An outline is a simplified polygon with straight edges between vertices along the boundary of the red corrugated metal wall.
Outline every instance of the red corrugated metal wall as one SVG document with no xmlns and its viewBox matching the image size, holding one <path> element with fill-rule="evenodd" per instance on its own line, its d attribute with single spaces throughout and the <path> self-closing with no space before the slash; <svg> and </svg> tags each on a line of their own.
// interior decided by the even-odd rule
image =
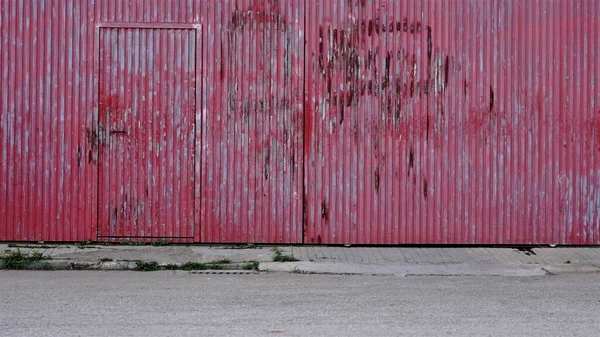
<svg viewBox="0 0 600 337">
<path fill-rule="evenodd" d="M 202 208 L 201 223 L 202 240 L 209 242 L 302 242 L 303 114 L 304 0 L 219 2 L 208 8 L 205 19 L 208 34 L 205 70 L 205 108 L 203 116 Z"/>
<path fill-rule="evenodd" d="M 93 146 L 94 128 L 97 117 L 94 70 L 94 24 L 98 19 L 95 5 L 87 1 L 21 1 L 3 0 L 1 4 L 1 48 L 2 88 L 0 96 L 0 240 L 50 240 L 69 241 L 95 237 L 97 213 L 97 151 Z"/>
<path fill-rule="evenodd" d="M 500 244 L 561 243 L 584 244 L 599 243 L 600 203 L 600 116 L 598 79 L 599 75 L 600 3 L 596 1 L 324 1 L 312 0 L 307 3 L 306 87 L 308 98 L 305 109 L 307 124 L 306 184 L 307 194 L 306 243 L 405 243 Z"/>
<path fill-rule="evenodd" d="M 598 54 L 600 47 L 600 1 L 533 1 L 255 0 L 221 1 L 97 0 L 0 0 L 0 240 L 76 241 L 114 237 L 171 237 L 179 242 L 406 243 L 524 244 L 534 243 L 600 244 L 600 102 Z M 139 74 L 151 58 L 158 61 L 153 81 L 145 82 Z M 101 57 L 112 43 L 108 33 L 120 29 L 123 36 L 115 53 Z M 99 117 L 115 96 L 119 100 L 114 119 Z M 106 134 L 107 129 L 121 123 L 127 134 Z M 159 109 L 154 110 L 147 98 L 156 91 Z M 117 208 L 117 217 L 111 221 L 111 210 Z"/>
</svg>

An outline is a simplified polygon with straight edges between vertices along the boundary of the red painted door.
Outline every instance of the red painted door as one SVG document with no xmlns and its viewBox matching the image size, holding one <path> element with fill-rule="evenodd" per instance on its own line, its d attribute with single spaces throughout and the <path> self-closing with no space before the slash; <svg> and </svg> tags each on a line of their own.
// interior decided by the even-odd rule
<svg viewBox="0 0 600 337">
<path fill-rule="evenodd" d="M 196 29 L 168 29 L 145 27 L 105 27 L 100 29 L 99 87 L 100 161 L 100 216 L 98 237 L 189 238 L 194 237 L 195 207 L 195 182 L 196 92 Z"/>
</svg>

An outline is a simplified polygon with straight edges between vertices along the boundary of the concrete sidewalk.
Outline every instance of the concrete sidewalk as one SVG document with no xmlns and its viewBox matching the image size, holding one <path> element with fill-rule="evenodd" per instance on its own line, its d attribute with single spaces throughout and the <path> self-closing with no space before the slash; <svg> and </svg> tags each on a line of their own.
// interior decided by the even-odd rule
<svg viewBox="0 0 600 337">
<path fill-rule="evenodd" d="M 483 247 L 475 248 L 463 247 L 442 248 L 434 247 L 428 248 L 406 247 L 333 247 L 311 246 L 282 247 L 282 252 L 294 255 L 299 260 L 297 272 L 319 272 L 323 270 L 345 274 L 400 275 L 487 275 L 532 276 L 551 274 L 590 272 L 600 272 L 600 247 L 573 247 L 507 248 L 489 248 Z M 263 268 L 274 269 L 278 267 L 272 263 L 262 264 Z M 291 264 L 278 269 L 291 268 Z M 306 264 L 307 260 L 312 264 Z"/>
<path fill-rule="evenodd" d="M 186 263 L 211 263 L 217 261 L 226 261 L 220 265 L 220 269 L 245 269 L 249 261 L 257 261 L 261 271 L 277 272 L 377 275 L 488 275 L 511 276 L 540 276 L 550 274 L 590 272 L 600 272 L 600 247 L 569 247 L 520 249 L 512 248 L 452 248 L 374 247 L 302 246 L 278 246 L 282 256 L 291 256 L 300 261 L 290 262 L 272 262 L 275 255 L 270 246 L 245 247 L 229 245 L 217 246 L 168 245 L 164 246 L 96 245 L 62 245 L 48 244 L 2 243 L 0 247 L 0 253 L 7 251 L 19 251 L 24 254 L 38 252 L 52 259 L 30 264 L 32 269 L 41 264 L 50 269 L 79 269 L 124 270 L 135 269 L 137 261 L 155 262 L 162 267 L 182 266 Z"/>
</svg>

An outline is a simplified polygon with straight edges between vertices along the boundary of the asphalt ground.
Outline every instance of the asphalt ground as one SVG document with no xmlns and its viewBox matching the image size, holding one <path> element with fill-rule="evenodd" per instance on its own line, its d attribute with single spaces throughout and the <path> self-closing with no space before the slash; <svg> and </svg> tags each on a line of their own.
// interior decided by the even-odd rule
<svg viewBox="0 0 600 337">
<path fill-rule="evenodd" d="M 600 330 L 600 274 L 582 274 L 530 277 L 486 276 L 371 276 L 307 275 L 284 273 L 266 273 L 242 275 L 206 275 L 175 271 L 145 272 L 113 271 L 0 271 L 0 336 L 313 336 L 595 336 Z"/>
</svg>

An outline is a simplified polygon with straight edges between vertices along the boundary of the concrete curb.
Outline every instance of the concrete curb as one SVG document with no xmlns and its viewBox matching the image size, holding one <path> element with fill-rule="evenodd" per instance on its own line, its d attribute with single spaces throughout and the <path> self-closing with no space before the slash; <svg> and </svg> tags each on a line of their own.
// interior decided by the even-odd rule
<svg viewBox="0 0 600 337">
<path fill-rule="evenodd" d="M 537 277 L 541 276 L 580 273 L 600 273 L 600 267 L 592 265 L 577 265 L 569 264 L 541 266 L 537 265 L 517 266 L 479 265 L 459 264 L 433 265 L 432 264 L 408 265 L 391 264 L 387 265 L 372 265 L 345 263 L 328 263 L 306 262 L 263 262 L 259 264 L 259 271 L 266 272 L 280 272 L 310 274 L 341 275 L 396 276 L 498 276 Z M 116 271 L 136 271 L 137 261 L 82 261 L 60 260 L 41 260 L 23 263 L 22 270 L 83 270 Z M 219 269 L 196 270 L 184 271 L 182 263 L 173 264 L 169 263 L 158 263 L 158 270 L 176 270 L 182 272 L 194 274 L 247 274 L 256 273 L 256 270 L 245 270 L 246 263 L 237 263 L 219 264 Z M 0 269 L 3 269 L 3 261 L 0 261 Z"/>
<path fill-rule="evenodd" d="M 550 274 L 555 275 L 569 274 L 590 273 L 600 273 L 600 267 L 593 265 L 585 265 L 563 264 L 558 265 L 551 265 L 543 266 L 543 269 Z"/>
<path fill-rule="evenodd" d="M 367 265 L 343 263 L 325 263 L 303 262 L 279 263 L 271 262 L 269 263 L 262 263 L 258 266 L 260 271 L 273 272 L 285 272 L 313 274 L 356 275 L 402 276 L 501 276 L 534 277 L 544 276 L 549 273 L 539 266 L 513 267 L 491 265 L 487 266 L 478 265 L 474 266 L 465 264 L 439 265 Z"/>
<path fill-rule="evenodd" d="M 132 261 L 105 261 L 107 262 L 99 261 L 95 262 L 87 261 L 83 262 L 79 261 L 59 260 L 39 260 L 41 261 L 28 262 L 24 262 L 21 269 L 26 270 L 134 270 L 136 266 L 136 263 Z M 4 267 L 3 261 L 0 261 L 0 270 Z"/>
<path fill-rule="evenodd" d="M 177 270 L 176 273 L 190 274 L 211 275 L 243 275 L 258 274 L 259 272 L 255 270 L 199 270 L 189 271 Z"/>
<path fill-rule="evenodd" d="M 24 262 L 22 266 L 22 270 L 94 270 L 119 271 L 136 270 L 137 265 L 137 261 L 81 261 L 59 260 L 39 260 L 41 261 Z M 245 262 L 243 263 L 235 263 L 219 264 L 219 269 L 207 269 L 207 271 L 243 271 L 246 264 Z M 158 263 L 158 270 L 182 270 L 183 263 Z M 0 260 L 0 270 L 3 270 L 4 262 Z M 195 272 L 203 271 L 205 270 L 192 270 Z M 141 261 L 144 262 L 151 262 L 149 261 Z"/>
<path fill-rule="evenodd" d="M 385 264 L 379 265 L 365 264 L 297 261 L 299 262 L 261 262 L 258 267 L 259 272 L 280 272 L 310 274 L 347 275 L 396 276 L 504 276 L 527 277 L 581 273 L 600 273 L 600 267 L 595 265 L 568 264 L 552 265 L 507 265 L 435 264 Z M 93 270 L 116 271 L 135 271 L 137 266 L 137 261 L 124 260 L 118 261 L 75 261 L 62 259 L 46 260 L 23 262 L 22 269 L 27 270 Z M 256 273 L 256 270 L 246 270 L 247 262 L 238 262 L 218 264 L 219 269 L 190 270 L 183 270 L 183 263 L 159 263 L 156 270 L 173 270 L 195 274 L 245 274 Z M 0 260 L 0 271 L 3 267 L 4 261 Z"/>
</svg>

